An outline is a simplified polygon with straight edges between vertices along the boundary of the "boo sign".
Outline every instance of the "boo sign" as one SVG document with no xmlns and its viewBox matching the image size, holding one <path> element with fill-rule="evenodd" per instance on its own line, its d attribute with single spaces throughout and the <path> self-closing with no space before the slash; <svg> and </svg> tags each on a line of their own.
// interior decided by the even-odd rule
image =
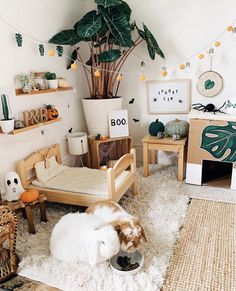
<svg viewBox="0 0 236 291">
<path fill-rule="evenodd" d="M 118 111 L 113 111 L 109 113 L 109 126 L 110 138 L 122 137 L 129 136 L 128 119 L 128 111 L 126 110 L 116 110 Z"/>
</svg>

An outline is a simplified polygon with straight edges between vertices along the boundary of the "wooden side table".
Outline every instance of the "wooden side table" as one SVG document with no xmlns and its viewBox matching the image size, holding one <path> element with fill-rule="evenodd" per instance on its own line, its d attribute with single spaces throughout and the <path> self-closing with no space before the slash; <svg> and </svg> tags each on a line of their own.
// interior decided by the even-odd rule
<svg viewBox="0 0 236 291">
<path fill-rule="evenodd" d="M 99 169 L 102 164 L 106 164 L 109 160 L 117 160 L 122 156 L 125 154 L 129 153 L 132 147 L 132 139 L 130 136 L 126 137 L 112 138 L 107 138 L 109 139 L 103 141 L 101 140 L 97 140 L 93 137 L 89 136 L 88 139 L 89 144 L 90 168 L 92 168 Z M 101 154 L 103 150 L 106 156 L 105 159 L 102 159 Z"/>
<path fill-rule="evenodd" d="M 151 154 L 151 156 L 150 160 L 152 164 L 157 162 L 156 157 L 156 151 L 161 151 L 174 152 L 178 153 L 178 179 L 179 181 L 183 181 L 184 177 L 186 158 L 186 150 L 187 138 L 182 138 L 179 140 L 173 141 L 171 137 L 166 137 L 162 139 L 158 139 L 155 137 L 147 135 L 142 139 L 143 147 L 143 171 L 144 177 L 150 176 L 149 175 L 149 167 L 148 169 L 149 161 L 149 150 Z"/>
<path fill-rule="evenodd" d="M 24 203 L 20 200 L 13 202 L 3 202 L 2 204 L 7 206 L 13 211 L 15 211 L 19 209 L 23 210 L 23 217 L 27 219 L 28 224 L 29 228 L 29 233 L 31 234 L 35 234 L 35 228 L 34 226 L 32 208 L 35 206 L 39 206 L 40 210 L 41 221 L 46 222 L 47 222 L 46 210 L 45 206 L 45 202 L 47 199 L 46 195 L 40 194 L 39 198 L 36 200 L 30 203 Z"/>
</svg>

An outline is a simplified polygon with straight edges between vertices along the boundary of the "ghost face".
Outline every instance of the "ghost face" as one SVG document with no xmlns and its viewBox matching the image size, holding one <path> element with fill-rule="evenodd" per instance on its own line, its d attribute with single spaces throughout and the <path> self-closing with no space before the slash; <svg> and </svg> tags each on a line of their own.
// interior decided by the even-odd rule
<svg viewBox="0 0 236 291">
<path fill-rule="evenodd" d="M 15 172 L 10 172 L 6 174 L 4 178 L 5 195 L 5 200 L 10 201 L 19 200 L 20 197 L 24 190 L 22 186 L 21 181 L 17 173 Z"/>
</svg>

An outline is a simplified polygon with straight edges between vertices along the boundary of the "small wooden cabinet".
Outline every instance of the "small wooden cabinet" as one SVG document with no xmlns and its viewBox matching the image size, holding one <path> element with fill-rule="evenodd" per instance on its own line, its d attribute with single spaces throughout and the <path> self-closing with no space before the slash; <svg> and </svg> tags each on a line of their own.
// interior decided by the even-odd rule
<svg viewBox="0 0 236 291">
<path fill-rule="evenodd" d="M 118 160 L 119 158 L 125 154 L 129 153 L 132 147 L 132 138 L 130 137 L 109 138 L 105 141 L 101 140 L 97 140 L 93 137 L 89 137 L 88 139 L 89 143 L 90 164 L 90 168 L 94 168 L 97 169 L 101 167 L 99 166 L 107 165 L 108 161 L 114 160 Z"/>
</svg>

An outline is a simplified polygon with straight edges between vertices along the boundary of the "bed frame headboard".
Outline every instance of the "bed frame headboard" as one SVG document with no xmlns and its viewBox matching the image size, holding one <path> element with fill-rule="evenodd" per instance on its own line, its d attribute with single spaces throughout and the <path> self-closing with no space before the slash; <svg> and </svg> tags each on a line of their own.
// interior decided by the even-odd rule
<svg viewBox="0 0 236 291">
<path fill-rule="evenodd" d="M 17 170 L 19 175 L 21 179 L 22 184 L 24 188 L 28 188 L 31 183 L 36 177 L 35 173 L 35 169 L 34 167 L 36 163 L 44 160 L 46 155 L 48 159 L 49 158 L 53 156 L 55 156 L 56 159 L 59 164 L 63 163 L 62 162 L 61 157 L 60 148 L 59 144 L 53 144 L 55 145 L 38 150 L 30 155 L 24 159 L 17 162 Z"/>
</svg>

